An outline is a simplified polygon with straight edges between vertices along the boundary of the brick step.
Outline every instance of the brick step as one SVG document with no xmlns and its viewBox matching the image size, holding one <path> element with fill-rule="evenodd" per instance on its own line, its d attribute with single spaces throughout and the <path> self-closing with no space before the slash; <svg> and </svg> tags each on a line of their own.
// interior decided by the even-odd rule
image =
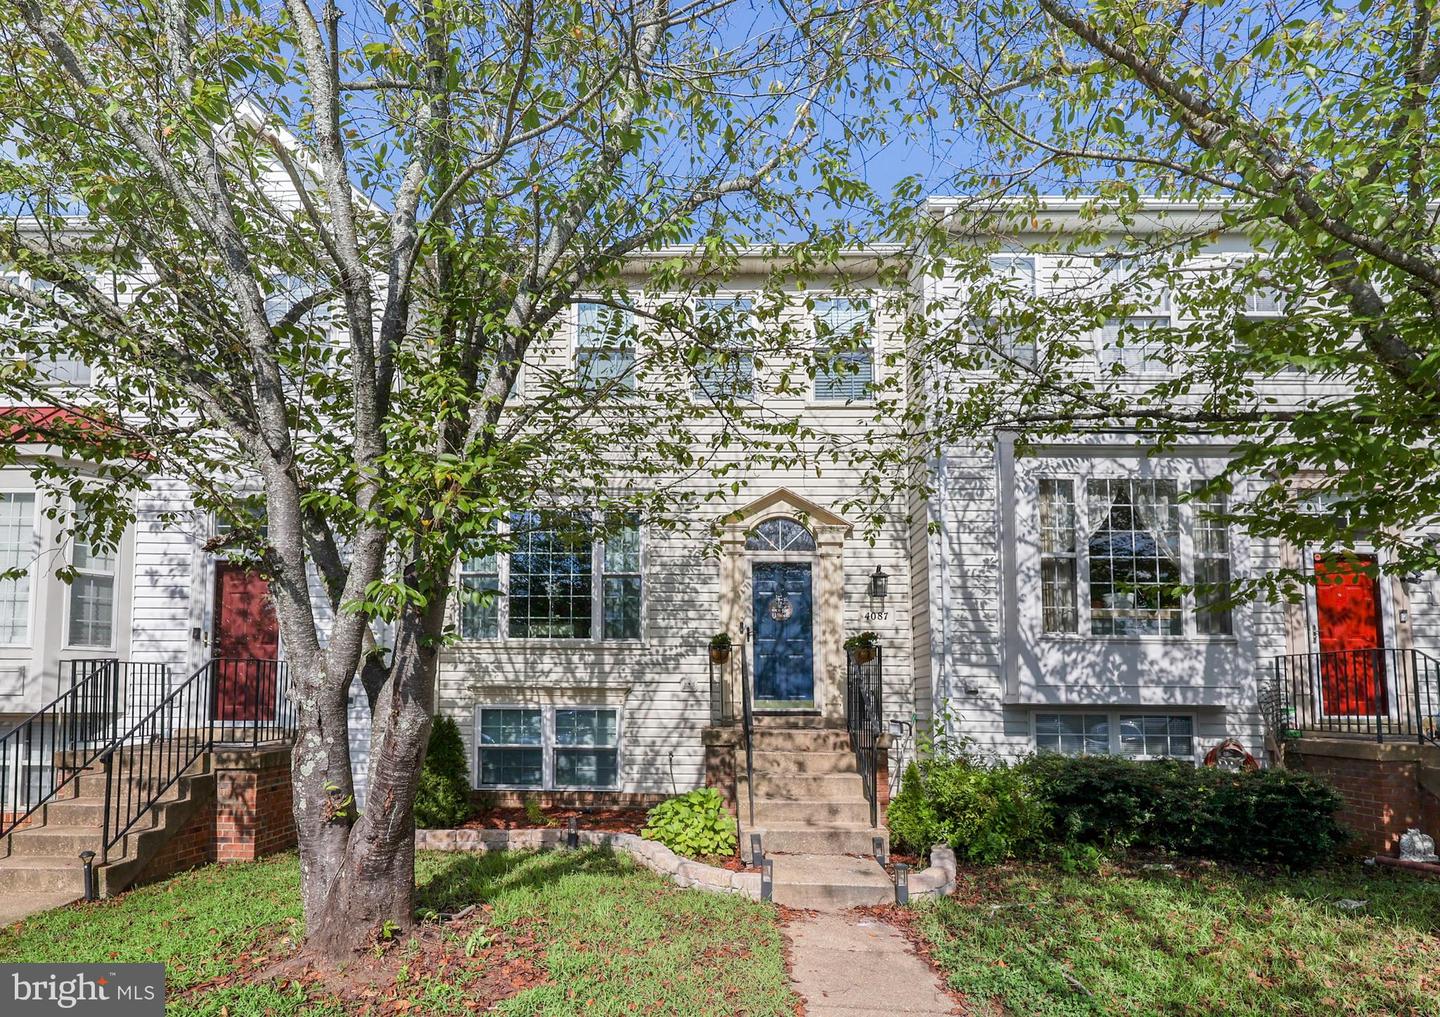
<svg viewBox="0 0 1440 1017">
<path fill-rule="evenodd" d="M 807 801 L 842 802 L 864 801 L 864 786 L 858 774 L 835 773 L 823 774 L 777 774 L 757 770 L 754 776 L 754 787 L 757 801 Z M 738 778 L 740 796 L 746 796 L 747 776 L 742 772 Z"/>
<path fill-rule="evenodd" d="M 761 834 L 763 850 L 767 853 L 858 855 L 870 855 L 873 851 L 873 838 L 881 836 L 888 854 L 888 831 L 865 824 L 836 824 L 821 826 L 787 823 L 772 823 L 762 826 L 757 822 L 754 832 Z M 749 853 L 749 831 L 742 829 L 740 841 L 742 852 Z"/>
<path fill-rule="evenodd" d="M 850 751 L 852 747 L 848 732 L 842 729 L 826 728 L 803 728 L 789 726 L 785 727 L 757 727 L 753 733 L 755 753 L 770 752 L 827 752 Z"/>
<path fill-rule="evenodd" d="M 779 751 L 754 751 L 754 766 L 757 773 L 784 774 L 826 774 L 839 773 L 848 774 L 857 772 L 855 754 L 848 747 L 842 750 Z"/>
<path fill-rule="evenodd" d="M 855 858 L 825 854 L 788 854 L 773 857 L 773 898 L 776 903 L 792 907 L 820 910 L 838 910 L 850 907 L 888 903 L 894 901 L 894 885 L 889 876 L 873 858 Z"/>
<path fill-rule="evenodd" d="M 869 804 L 862 798 L 846 801 L 782 800 L 763 800 L 757 797 L 755 804 L 755 820 L 757 826 L 780 823 L 819 827 L 836 824 L 849 825 L 868 825 L 870 818 Z M 742 796 L 741 800 L 741 813 L 748 812 L 748 804 Z"/>
</svg>

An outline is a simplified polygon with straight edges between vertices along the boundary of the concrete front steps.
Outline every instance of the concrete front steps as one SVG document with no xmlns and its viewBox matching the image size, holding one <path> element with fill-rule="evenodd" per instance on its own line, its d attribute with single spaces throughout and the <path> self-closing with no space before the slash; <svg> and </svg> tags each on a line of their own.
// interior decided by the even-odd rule
<svg viewBox="0 0 1440 1017">
<path fill-rule="evenodd" d="M 870 809 L 847 730 L 824 726 L 818 718 L 760 717 L 753 733 L 754 824 L 749 825 L 750 782 L 742 767 L 736 782 L 742 853 L 749 853 L 751 832 L 761 834 L 763 851 L 774 860 L 774 900 L 788 906 L 818 909 L 835 909 L 894 901 L 893 881 L 873 857 L 876 837 L 888 854 L 888 831 L 870 824 Z"/>
<path fill-rule="evenodd" d="M 40 808 L 26 826 L 0 839 L 0 915 L 34 911 L 26 902 L 42 896 L 50 907 L 84 896 L 84 868 L 80 852 L 96 851 L 96 890 L 103 897 L 119 892 L 141 875 L 150 860 L 214 794 L 214 774 L 208 771 L 208 758 L 204 758 L 178 779 L 110 851 L 108 864 L 99 866 L 104 808 L 104 774 L 98 765 L 82 771 L 50 802 Z M 141 784 L 124 769 L 118 769 L 112 789 L 112 814 L 132 814 L 122 803 L 143 801 Z"/>
</svg>

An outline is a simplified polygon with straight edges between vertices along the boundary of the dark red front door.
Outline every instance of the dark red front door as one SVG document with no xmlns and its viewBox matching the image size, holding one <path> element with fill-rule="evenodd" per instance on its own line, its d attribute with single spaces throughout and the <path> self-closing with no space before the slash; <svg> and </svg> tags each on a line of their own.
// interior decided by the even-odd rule
<svg viewBox="0 0 1440 1017">
<path fill-rule="evenodd" d="M 1379 592 L 1375 576 L 1362 570 L 1375 564 L 1374 556 L 1361 555 L 1345 558 L 1317 555 L 1313 561 L 1317 578 L 1316 599 L 1324 713 L 1332 715 L 1372 716 L 1383 713 L 1386 705 L 1385 678 L 1382 655 L 1378 650 L 1383 646 Z"/>
<path fill-rule="evenodd" d="M 269 594 L 267 580 L 237 565 L 217 562 L 214 656 L 218 670 L 217 679 L 216 719 L 231 721 L 269 720 L 274 718 L 276 705 L 276 660 L 279 650 L 279 628 Z"/>
</svg>

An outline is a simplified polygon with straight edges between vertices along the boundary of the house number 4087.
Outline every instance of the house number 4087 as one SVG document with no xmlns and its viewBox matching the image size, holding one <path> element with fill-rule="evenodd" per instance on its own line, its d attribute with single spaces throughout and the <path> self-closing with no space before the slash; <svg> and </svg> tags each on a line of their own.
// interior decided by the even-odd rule
<svg viewBox="0 0 1440 1017">
<path fill-rule="evenodd" d="M 889 611 L 883 610 L 870 611 L 865 613 L 864 618 L 867 621 L 871 621 L 888 620 Z"/>
</svg>

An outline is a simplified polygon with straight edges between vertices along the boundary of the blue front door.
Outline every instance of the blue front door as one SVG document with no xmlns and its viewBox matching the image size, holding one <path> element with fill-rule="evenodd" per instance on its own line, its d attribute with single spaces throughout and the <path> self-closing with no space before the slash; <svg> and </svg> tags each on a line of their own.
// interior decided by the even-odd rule
<svg viewBox="0 0 1440 1017">
<path fill-rule="evenodd" d="M 811 567 L 808 563 L 757 562 L 753 565 L 755 698 L 766 701 L 813 702 L 813 663 Z"/>
</svg>

